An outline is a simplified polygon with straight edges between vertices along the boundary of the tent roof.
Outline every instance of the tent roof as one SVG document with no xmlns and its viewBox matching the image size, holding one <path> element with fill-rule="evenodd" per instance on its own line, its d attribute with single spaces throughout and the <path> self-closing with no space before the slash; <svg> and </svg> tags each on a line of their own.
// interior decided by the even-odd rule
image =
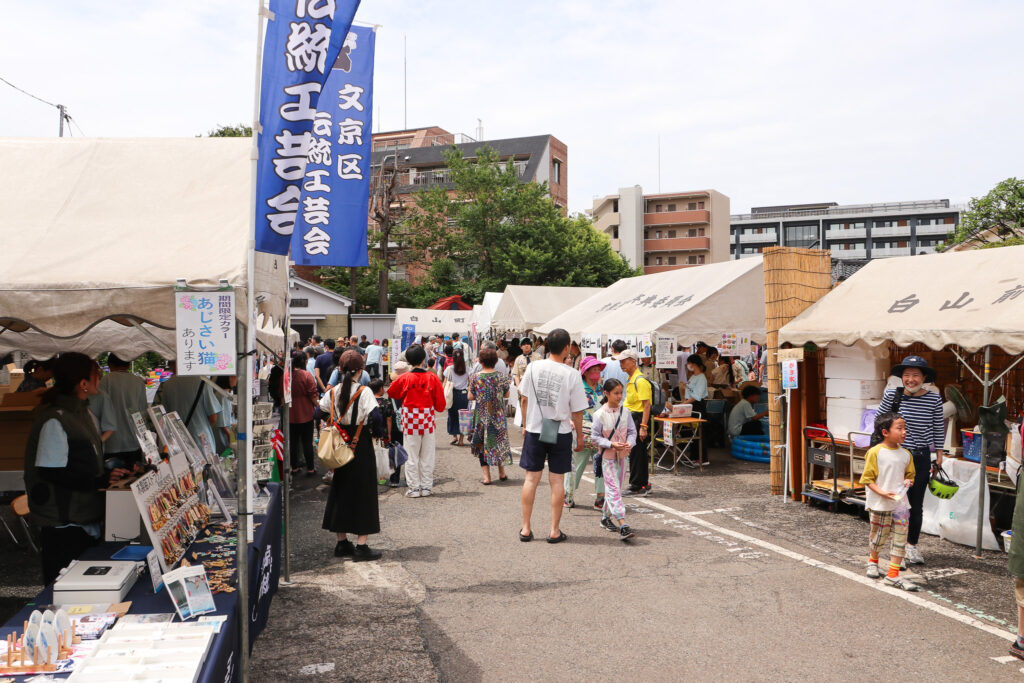
<svg viewBox="0 0 1024 683">
<path fill-rule="evenodd" d="M 471 326 L 475 319 L 472 311 L 398 308 L 395 313 L 394 332 L 395 337 L 400 337 L 403 324 L 411 324 L 415 326 L 415 332 L 416 336 L 440 334 L 445 335 L 450 335 L 456 332 L 467 335 L 471 330 Z"/>
<path fill-rule="evenodd" d="M 659 333 L 677 336 L 678 343 L 686 345 L 702 340 L 710 343 L 713 338 L 725 332 L 735 332 L 759 342 L 765 341 L 765 300 L 762 256 L 748 258 L 622 279 L 538 328 L 538 333 L 545 334 L 556 328 L 564 328 L 575 337 L 584 334 L 634 334 Z"/>
<path fill-rule="evenodd" d="M 105 352 L 113 352 L 123 359 L 133 359 L 148 351 L 156 352 L 166 358 L 173 359 L 175 355 L 174 331 L 143 325 L 148 334 L 132 326 L 126 327 L 111 320 L 105 320 L 92 327 L 84 333 L 71 339 L 60 339 L 30 329 L 23 332 L 8 330 L 0 332 L 0 356 L 16 351 L 24 351 L 37 360 L 48 359 L 59 353 L 74 351 L 82 353 L 94 358 Z M 260 315 L 257 339 L 261 353 L 269 349 L 281 356 L 284 352 L 283 335 L 280 328 L 272 326 Z M 298 332 L 291 330 L 289 346 L 299 340 Z"/>
<path fill-rule="evenodd" d="M 471 305 L 462 300 L 461 295 L 454 295 L 438 299 L 435 303 L 427 308 L 431 310 L 473 310 Z"/>
<path fill-rule="evenodd" d="M 250 237 L 251 139 L 243 138 L 129 139 L 0 139 L 0 187 L 9 199 L 0 231 L 5 263 L 0 272 L 0 326 L 18 330 L 32 328 L 57 337 L 74 337 L 106 318 L 140 320 L 159 327 L 173 328 L 175 320 L 172 294 L 178 278 L 193 286 L 215 287 L 222 278 L 234 288 L 241 301 L 246 289 L 246 250 Z M 276 321 L 283 318 L 287 268 L 286 258 L 257 253 L 255 278 L 260 310 Z"/>
<path fill-rule="evenodd" d="M 486 292 L 484 295 L 482 304 L 487 310 L 490 317 L 496 312 L 504 293 L 498 292 Z"/>
<path fill-rule="evenodd" d="M 600 292 L 602 288 L 508 285 L 491 320 L 492 328 L 499 331 L 530 331 L 538 327 L 596 293 Z"/>
<path fill-rule="evenodd" d="M 811 341 L 821 346 L 835 340 L 849 346 L 861 339 L 872 347 L 891 341 L 902 347 L 919 341 L 935 351 L 952 344 L 973 352 L 987 345 L 995 345 L 1012 354 L 1024 353 L 1024 275 L 1020 272 L 1024 259 L 1024 245 L 962 252 L 879 259 L 870 262 L 782 328 L 778 340 L 798 345 Z"/>
</svg>

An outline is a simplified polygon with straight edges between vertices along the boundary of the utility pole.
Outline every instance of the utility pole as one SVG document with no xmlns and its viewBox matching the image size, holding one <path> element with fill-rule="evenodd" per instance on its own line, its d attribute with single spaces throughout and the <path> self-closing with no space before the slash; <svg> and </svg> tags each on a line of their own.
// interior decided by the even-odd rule
<svg viewBox="0 0 1024 683">
<path fill-rule="evenodd" d="M 407 111 L 407 36 L 403 34 L 403 110 L 404 118 L 403 129 L 408 130 Z"/>
<path fill-rule="evenodd" d="M 59 137 L 63 137 L 64 129 L 64 125 L 66 114 L 65 106 L 58 103 L 57 107 L 59 112 Z"/>
</svg>

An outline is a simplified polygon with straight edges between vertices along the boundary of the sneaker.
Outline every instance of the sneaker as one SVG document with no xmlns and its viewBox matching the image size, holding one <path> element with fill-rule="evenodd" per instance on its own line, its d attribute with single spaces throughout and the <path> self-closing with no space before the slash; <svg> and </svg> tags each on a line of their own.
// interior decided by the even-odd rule
<svg viewBox="0 0 1024 683">
<path fill-rule="evenodd" d="M 878 564 L 873 562 L 869 562 L 866 567 L 866 577 L 873 579 L 877 579 L 881 577 L 879 570 Z"/>
<path fill-rule="evenodd" d="M 1019 659 L 1024 660 L 1024 648 L 1019 646 L 1019 639 L 1014 641 L 1009 650 L 1009 654 Z"/>
<path fill-rule="evenodd" d="M 342 541 L 338 541 L 334 550 L 335 557 L 350 557 L 354 555 L 355 551 L 355 545 L 350 541 L 344 540 Z"/>
<path fill-rule="evenodd" d="M 573 502 L 567 495 L 563 500 L 563 507 L 566 508 L 574 508 L 575 506 L 574 500 Z"/>
<path fill-rule="evenodd" d="M 606 530 L 612 532 L 618 532 L 619 529 L 610 518 L 604 517 L 600 522 L 600 526 Z"/>
<path fill-rule="evenodd" d="M 389 480 L 388 483 L 388 487 L 391 488 L 398 488 L 402 485 L 398 482 Z"/>
<path fill-rule="evenodd" d="M 593 507 L 597 510 L 603 510 L 604 504 L 605 502 L 604 497 L 600 497 L 595 500 Z"/>
<path fill-rule="evenodd" d="M 901 577 L 893 578 L 887 576 L 884 580 L 885 584 L 898 589 L 910 592 L 915 592 L 919 590 L 917 585 L 907 579 Z"/>
<path fill-rule="evenodd" d="M 418 498 L 422 496 L 420 490 L 411 488 L 406 492 L 405 496 L 411 498 Z"/>
<path fill-rule="evenodd" d="M 372 549 L 367 545 L 363 544 L 354 546 L 353 561 L 358 562 L 376 560 L 382 558 L 382 551 Z"/>
<path fill-rule="evenodd" d="M 711 466 L 711 462 L 709 461 L 704 461 L 699 464 L 703 467 L 707 467 Z"/>
<path fill-rule="evenodd" d="M 636 495 L 643 497 L 647 497 L 651 494 L 652 488 L 650 484 L 649 484 L 639 490 Z"/>
<path fill-rule="evenodd" d="M 329 484 L 333 481 L 333 470 L 328 470 L 324 476 L 322 477 L 322 481 Z"/>
<path fill-rule="evenodd" d="M 432 495 L 432 490 L 428 488 L 424 488 L 419 490 L 419 497 L 428 497 Z"/>
<path fill-rule="evenodd" d="M 924 560 L 920 552 L 915 545 L 906 544 L 904 558 L 908 564 L 924 564 Z"/>
<path fill-rule="evenodd" d="M 636 535 L 628 525 L 624 524 L 619 528 L 620 540 L 625 541 L 634 537 Z"/>
<path fill-rule="evenodd" d="M 624 497 L 636 496 L 639 495 L 640 491 L 639 489 L 628 488 L 622 491 L 621 495 Z"/>
</svg>

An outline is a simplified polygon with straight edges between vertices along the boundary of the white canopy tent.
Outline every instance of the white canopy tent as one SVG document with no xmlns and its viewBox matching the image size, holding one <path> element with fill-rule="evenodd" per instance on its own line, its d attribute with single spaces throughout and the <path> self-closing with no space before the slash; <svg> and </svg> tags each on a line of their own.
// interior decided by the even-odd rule
<svg viewBox="0 0 1024 683">
<path fill-rule="evenodd" d="M 601 291 L 602 288 L 508 285 L 503 294 L 491 320 L 491 328 L 498 332 L 526 332 L 535 330 L 548 321 Z"/>
<path fill-rule="evenodd" d="M 919 341 L 935 351 L 952 344 L 972 352 L 994 344 L 1010 354 L 1024 353 L 1024 258 L 1024 246 L 873 260 L 779 330 L 779 341 L 800 345 L 810 342 L 823 346 L 834 340 L 850 346 L 859 340 L 874 346 L 892 341 L 903 347 Z"/>
<path fill-rule="evenodd" d="M 658 333 L 676 336 L 678 344 L 689 345 L 702 340 L 712 344 L 715 337 L 727 331 L 747 336 L 762 344 L 766 340 L 763 259 L 761 256 L 623 279 L 604 289 L 537 328 L 537 333 L 546 334 L 557 328 L 566 329 L 575 339 L 584 334 L 635 334 Z"/>
<path fill-rule="evenodd" d="M 489 332 L 491 327 L 493 317 L 502 298 L 502 293 L 488 292 L 484 294 L 483 304 L 473 305 L 473 311 L 479 334 L 485 334 Z"/>
<path fill-rule="evenodd" d="M 105 320 L 90 328 L 83 334 L 67 339 L 56 338 L 31 329 L 21 332 L 9 330 L 0 332 L 0 356 L 16 351 L 24 351 L 37 360 L 50 358 L 59 353 L 73 351 L 80 352 L 95 358 L 102 353 L 111 352 L 126 360 L 134 359 L 144 352 L 155 352 L 169 359 L 174 358 L 174 331 L 143 325 L 145 332 L 133 327 L 125 327 L 111 320 Z M 257 339 L 262 351 L 270 351 L 281 356 L 285 351 L 283 334 L 279 328 L 272 326 L 260 315 L 261 327 L 257 328 Z M 289 337 L 289 347 L 299 341 L 299 333 L 291 329 Z"/>
<path fill-rule="evenodd" d="M 979 375 L 955 348 L 950 349 L 983 386 L 983 405 L 988 405 L 991 387 L 1024 358 L 1020 356 L 1001 374 L 993 379 L 990 375 L 991 347 L 998 346 L 1011 355 L 1024 354 L 1024 274 L 1019 270 L 1024 258 L 1024 246 L 873 260 L 779 330 L 779 342 L 800 345 L 810 342 L 823 346 L 833 341 L 848 345 L 862 341 L 874 347 L 891 341 L 900 346 L 921 343 L 936 351 L 951 346 L 971 352 L 985 349 L 984 373 Z M 980 553 L 985 538 L 988 486 L 979 486 L 976 552 Z"/>
<path fill-rule="evenodd" d="M 471 331 L 472 324 L 475 320 L 473 311 L 461 310 L 448 310 L 397 308 L 393 332 L 395 337 L 400 337 L 403 325 L 410 324 L 415 326 L 415 336 L 432 335 L 450 335 L 457 332 L 463 335 L 468 335 Z"/>
<path fill-rule="evenodd" d="M 75 337 L 108 318 L 127 325 L 131 320 L 173 330 L 175 319 L 172 294 L 179 279 L 191 286 L 216 288 L 222 279 L 235 290 L 239 317 L 244 317 L 250 220 L 251 139 L 247 138 L 127 139 L 55 139 L 0 139 L 0 187 L 8 200 L 0 235 L 5 247 L 5 263 L 0 275 L 0 327 L 16 331 L 35 330 L 60 339 Z M 258 309 L 278 327 L 284 315 L 287 272 L 286 257 L 257 253 L 254 277 Z"/>
</svg>

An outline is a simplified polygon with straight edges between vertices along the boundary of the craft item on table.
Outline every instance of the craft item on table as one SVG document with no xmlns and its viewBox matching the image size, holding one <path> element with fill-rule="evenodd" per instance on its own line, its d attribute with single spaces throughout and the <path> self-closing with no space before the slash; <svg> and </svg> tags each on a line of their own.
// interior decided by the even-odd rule
<svg viewBox="0 0 1024 683">
<path fill-rule="evenodd" d="M 114 630 L 118 630 L 127 625 L 134 624 L 147 624 L 168 623 L 173 621 L 175 613 L 154 613 L 152 614 L 128 614 L 121 618 L 114 627 Z"/>
<path fill-rule="evenodd" d="M 93 640 L 97 639 L 111 626 L 116 622 L 117 616 L 111 612 L 106 613 L 86 615 L 74 620 L 75 628 L 75 634 L 82 640 Z"/>
<path fill-rule="evenodd" d="M 24 675 L 40 673 L 66 673 L 72 670 L 73 649 L 81 646 L 81 640 L 74 636 L 67 622 L 67 615 L 62 611 L 40 614 L 37 609 L 24 623 L 21 637 L 16 631 L 7 635 L 0 661 L 0 675 Z M 47 616 L 51 621 L 42 622 Z M 80 653 L 79 658 L 85 655 Z"/>
</svg>

